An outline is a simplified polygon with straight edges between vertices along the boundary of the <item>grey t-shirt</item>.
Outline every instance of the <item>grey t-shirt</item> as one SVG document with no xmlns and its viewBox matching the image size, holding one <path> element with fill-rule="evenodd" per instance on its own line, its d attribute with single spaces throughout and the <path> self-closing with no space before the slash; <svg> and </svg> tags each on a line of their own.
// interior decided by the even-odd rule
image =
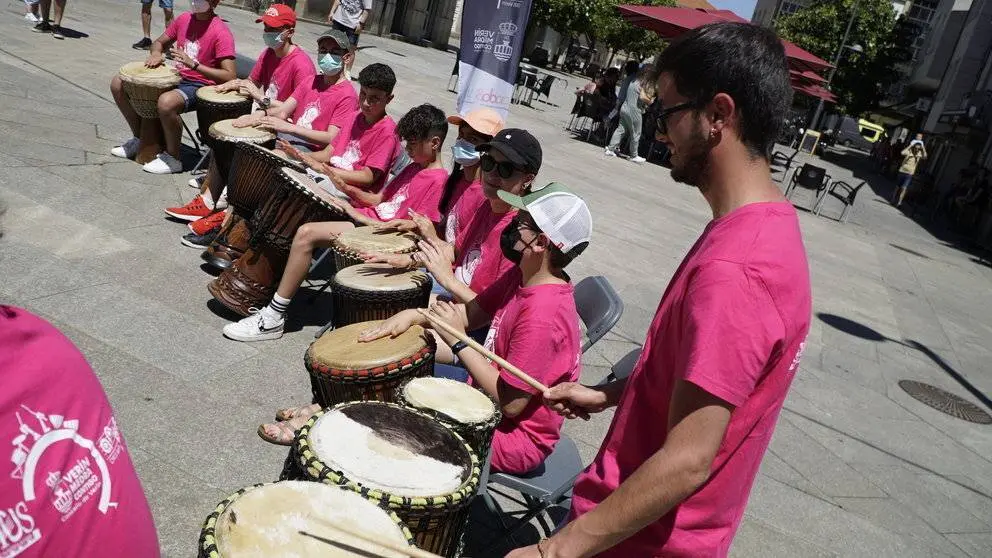
<svg viewBox="0 0 992 558">
<path fill-rule="evenodd" d="M 372 10 L 372 0 L 340 0 L 337 10 L 332 15 L 332 19 L 344 26 L 353 29 L 359 24 L 361 14 L 365 9 Z"/>
</svg>

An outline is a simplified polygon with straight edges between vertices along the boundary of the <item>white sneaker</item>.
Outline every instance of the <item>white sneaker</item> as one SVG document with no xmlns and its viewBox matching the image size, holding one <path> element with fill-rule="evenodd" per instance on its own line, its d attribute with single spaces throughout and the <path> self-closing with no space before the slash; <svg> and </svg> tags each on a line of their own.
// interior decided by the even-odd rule
<svg viewBox="0 0 992 558">
<path fill-rule="evenodd" d="M 607 148 L 604 149 L 604 155 L 610 157 L 617 157 L 617 155 L 614 151 L 607 147 Z"/>
<path fill-rule="evenodd" d="M 192 178 L 188 181 L 188 185 L 192 188 L 197 189 L 201 189 L 202 185 L 205 180 L 205 176 L 206 175 Z"/>
<path fill-rule="evenodd" d="M 143 171 L 155 174 L 170 174 L 182 172 L 183 168 L 182 163 L 166 152 L 158 153 L 156 158 L 143 166 Z"/>
<path fill-rule="evenodd" d="M 630 162 L 640 164 L 646 162 L 646 159 L 642 157 L 638 156 L 630 159 Z"/>
<path fill-rule="evenodd" d="M 24 19 L 31 23 L 38 23 L 42 21 L 41 18 L 40 18 L 32 13 L 29 12 L 25 14 Z"/>
<path fill-rule="evenodd" d="M 137 154 L 139 147 L 139 140 L 137 137 L 133 137 L 122 144 L 111 149 L 111 154 L 117 157 L 122 158 L 133 159 Z"/>
<path fill-rule="evenodd" d="M 270 315 L 271 311 L 252 309 L 251 315 L 235 323 L 226 325 L 223 329 L 224 337 L 243 342 L 252 342 L 282 338 L 285 320 L 282 316 L 273 319 Z"/>
</svg>

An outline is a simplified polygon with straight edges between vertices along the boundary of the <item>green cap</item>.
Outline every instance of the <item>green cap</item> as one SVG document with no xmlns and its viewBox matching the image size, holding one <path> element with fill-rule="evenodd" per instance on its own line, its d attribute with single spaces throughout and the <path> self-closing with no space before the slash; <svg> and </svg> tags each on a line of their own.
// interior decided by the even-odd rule
<svg viewBox="0 0 992 558">
<path fill-rule="evenodd" d="M 551 183 L 522 196 L 516 195 L 501 190 L 497 192 L 499 198 L 514 207 L 527 211 L 541 230 L 562 252 L 569 254 L 577 247 L 585 247 L 591 238 L 592 226 L 591 214 L 585 202 L 560 183 Z"/>
</svg>

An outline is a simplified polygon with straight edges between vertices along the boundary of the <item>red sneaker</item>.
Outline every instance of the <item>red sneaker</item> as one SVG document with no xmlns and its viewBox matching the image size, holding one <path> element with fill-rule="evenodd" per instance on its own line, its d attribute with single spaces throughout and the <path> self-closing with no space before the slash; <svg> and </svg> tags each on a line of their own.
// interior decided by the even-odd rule
<svg viewBox="0 0 992 558">
<path fill-rule="evenodd" d="M 199 219 L 193 222 L 188 225 L 189 230 L 195 234 L 201 236 L 221 226 L 225 218 L 225 211 L 218 211 Z"/>
<path fill-rule="evenodd" d="M 195 221 L 211 214 L 213 210 L 206 206 L 201 195 L 198 195 L 184 206 L 167 208 L 163 211 L 169 215 L 175 218 L 188 221 Z"/>
</svg>

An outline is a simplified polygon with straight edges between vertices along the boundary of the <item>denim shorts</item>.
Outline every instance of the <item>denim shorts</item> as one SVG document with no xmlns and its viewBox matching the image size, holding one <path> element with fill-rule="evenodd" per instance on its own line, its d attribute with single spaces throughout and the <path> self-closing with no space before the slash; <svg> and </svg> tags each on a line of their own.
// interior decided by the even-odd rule
<svg viewBox="0 0 992 558">
<path fill-rule="evenodd" d="M 352 47 L 357 46 L 359 38 L 359 34 L 355 33 L 354 27 L 353 29 L 344 25 L 335 20 L 332 20 L 332 28 L 336 30 L 341 31 L 345 33 Z"/>
<path fill-rule="evenodd" d="M 197 90 L 206 84 L 183 79 L 179 84 L 175 90 L 183 97 L 185 106 L 185 111 L 190 111 L 196 108 L 197 95 L 196 94 Z"/>
<path fill-rule="evenodd" d="M 913 175 L 906 173 L 898 173 L 898 186 L 902 188 L 908 188 L 912 183 Z"/>
<path fill-rule="evenodd" d="M 173 0 L 158 0 L 158 6 L 163 9 L 167 9 L 172 10 L 174 4 Z M 139 0 L 143 4 L 151 4 L 154 0 Z"/>
</svg>

